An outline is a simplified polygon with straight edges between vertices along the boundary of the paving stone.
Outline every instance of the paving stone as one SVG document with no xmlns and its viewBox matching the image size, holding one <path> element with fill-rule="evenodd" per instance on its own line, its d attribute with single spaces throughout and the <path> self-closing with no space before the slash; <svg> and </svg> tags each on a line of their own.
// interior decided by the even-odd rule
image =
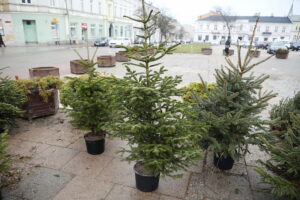
<svg viewBox="0 0 300 200">
<path fill-rule="evenodd" d="M 261 192 L 254 191 L 253 194 L 253 200 L 285 200 L 289 199 L 285 197 L 278 197 L 273 195 L 269 193 Z"/>
<path fill-rule="evenodd" d="M 108 156 L 121 158 L 122 157 L 121 154 L 117 153 L 117 151 L 121 150 L 121 148 L 129 149 L 128 142 L 120 139 L 112 138 L 113 139 L 109 138 L 105 140 L 107 140 L 105 152 L 102 154 Z M 125 158 L 128 154 L 129 153 L 124 153 Z"/>
<path fill-rule="evenodd" d="M 75 156 L 78 152 L 78 151 L 66 148 L 51 146 L 51 147 L 47 149 L 41 153 L 37 155 L 34 159 L 29 162 L 36 165 L 40 165 L 42 166 L 51 168 L 56 169 L 60 169 Z"/>
<path fill-rule="evenodd" d="M 101 181 L 108 181 L 119 184 L 135 188 L 135 176 L 133 168 L 134 164 L 133 161 L 130 165 L 129 163 L 125 161 L 121 161 L 121 159 L 119 158 L 114 158 L 101 172 L 97 179 Z"/>
<path fill-rule="evenodd" d="M 70 173 L 82 176 L 90 177 L 94 177 L 98 176 L 103 169 L 113 158 L 111 157 L 106 156 L 102 155 L 91 155 L 86 152 L 80 152 L 80 153 L 76 155 L 73 159 L 64 166 L 62 170 Z"/>
<path fill-rule="evenodd" d="M 255 167 L 253 167 L 247 166 L 248 175 L 250 183 L 251 189 L 254 190 L 261 191 L 259 190 L 266 189 L 270 189 L 271 187 L 271 185 L 263 183 L 260 183 L 261 178 L 259 174 L 255 171 L 254 172 Z"/>
<path fill-rule="evenodd" d="M 190 173 L 188 172 L 182 172 L 183 176 L 181 178 L 175 179 L 174 179 L 170 177 L 160 178 L 159 186 L 156 192 L 166 195 L 182 198 L 184 197 L 189 183 Z"/>
<path fill-rule="evenodd" d="M 214 155 L 213 152 L 208 152 L 206 158 L 206 163 L 203 169 L 205 170 L 203 171 L 213 171 L 216 173 L 226 173 L 230 174 L 239 175 L 244 176 L 242 175 L 247 175 L 247 172 L 245 163 L 244 158 L 239 159 L 241 160 L 235 161 L 235 162 L 232 169 L 223 171 L 215 167 L 214 163 L 213 162 Z M 201 172 L 200 170 L 198 173 Z"/>
<path fill-rule="evenodd" d="M 193 166 L 188 169 L 188 171 L 197 173 L 201 173 L 203 169 L 203 164 L 204 160 L 199 160 L 196 165 Z"/>
<path fill-rule="evenodd" d="M 112 188 L 114 184 L 107 182 L 105 182 L 94 179 L 95 178 L 77 176 L 69 183 L 57 194 L 53 200 L 97 200 L 104 199 Z"/>
<path fill-rule="evenodd" d="M 12 190 L 5 190 L 3 195 L 5 199 L 19 199 L 17 198 L 32 200 L 52 200 L 55 195 L 72 179 L 71 175 L 60 171 L 46 168 L 33 168 L 30 174 L 23 177 L 21 181 L 17 184 L 16 188 Z"/>
<path fill-rule="evenodd" d="M 116 184 L 112 190 L 107 197 L 106 200 L 159 200 L 160 198 L 159 194 L 152 193 L 148 193 L 142 192 L 136 189 L 129 187 Z"/>
<path fill-rule="evenodd" d="M 72 143 L 68 146 L 66 147 L 68 148 L 77 150 L 83 152 L 87 152 L 85 141 L 83 137 L 80 137 L 80 138 L 73 143 Z"/>
<path fill-rule="evenodd" d="M 260 165 L 257 161 L 257 160 L 261 159 L 259 160 L 265 161 L 269 159 L 268 153 L 267 155 L 265 152 L 261 151 L 257 145 L 249 145 L 249 149 L 250 153 L 246 154 L 245 159 L 247 167 L 248 166 L 256 166 Z"/>
<path fill-rule="evenodd" d="M 181 199 L 169 196 L 161 195 L 160 200 L 183 200 Z"/>
<path fill-rule="evenodd" d="M 7 152 L 11 155 L 20 157 L 25 158 L 32 158 L 37 154 L 41 152 L 50 147 L 50 146 L 45 144 L 33 142 L 19 140 L 17 139 L 9 139 L 8 141 L 9 145 L 6 149 Z"/>
<path fill-rule="evenodd" d="M 204 199 L 221 200 L 252 200 L 252 195 L 249 183 L 246 176 L 242 176 L 230 175 L 222 173 L 216 173 L 212 171 L 209 173 L 201 174 L 193 173 L 190 182 L 188 189 L 187 195 L 185 199 L 188 200 L 200 200 Z"/>
</svg>

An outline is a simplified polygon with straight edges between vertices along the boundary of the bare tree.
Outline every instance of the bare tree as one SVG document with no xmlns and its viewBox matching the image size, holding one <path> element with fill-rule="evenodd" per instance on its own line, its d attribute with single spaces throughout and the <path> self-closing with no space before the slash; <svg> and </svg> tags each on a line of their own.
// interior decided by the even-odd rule
<svg viewBox="0 0 300 200">
<path fill-rule="evenodd" d="M 161 14 L 156 16 L 154 19 L 154 22 L 157 28 L 159 29 L 160 33 L 160 41 L 164 40 L 163 39 L 167 40 L 170 35 L 174 34 L 174 29 L 175 31 L 176 25 L 175 27 L 176 20 L 166 14 L 162 12 L 161 13 Z"/>
<path fill-rule="evenodd" d="M 221 17 L 226 26 L 226 27 L 228 31 L 228 36 L 227 40 L 231 41 L 231 31 L 234 26 L 234 24 L 236 19 L 235 15 L 234 17 L 230 10 L 226 10 L 220 7 L 215 7 L 214 10 L 214 12 L 218 13 Z"/>
</svg>

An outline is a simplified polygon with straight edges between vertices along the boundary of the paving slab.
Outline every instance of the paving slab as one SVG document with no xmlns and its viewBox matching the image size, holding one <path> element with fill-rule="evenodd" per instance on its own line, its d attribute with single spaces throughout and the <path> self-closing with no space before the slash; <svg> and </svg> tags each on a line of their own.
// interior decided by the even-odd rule
<svg viewBox="0 0 300 200">
<path fill-rule="evenodd" d="M 260 191 L 266 189 L 270 189 L 271 187 L 271 185 L 263 183 L 260 183 L 261 179 L 260 175 L 255 171 L 254 172 L 255 167 L 247 166 L 248 175 L 250 183 L 251 189 L 256 191 Z"/>
<path fill-rule="evenodd" d="M 269 159 L 268 153 L 267 155 L 265 152 L 261 151 L 257 145 L 249 145 L 249 149 L 250 153 L 246 154 L 245 159 L 247 167 L 248 166 L 255 166 L 262 165 L 257 162 L 259 159 L 263 161 L 265 161 Z"/>
<path fill-rule="evenodd" d="M 60 169 L 67 163 L 76 155 L 79 153 L 78 151 L 71 149 L 60 147 L 55 146 L 51 146 L 51 147 L 40 153 L 33 159 L 29 162 L 36 165 L 40 165 L 46 167 L 56 169 Z"/>
<path fill-rule="evenodd" d="M 253 200 L 286 200 L 289 198 L 285 197 L 278 197 L 273 195 L 269 193 L 261 192 L 254 191 L 253 194 Z"/>
<path fill-rule="evenodd" d="M 5 190 L 3 195 L 5 199 L 19 199 L 17 198 L 32 200 L 52 200 L 55 195 L 72 179 L 72 176 L 64 172 L 56 170 L 45 168 L 32 168 L 31 172 L 26 176 L 24 176 L 20 183 L 17 185 L 15 189 Z"/>
<path fill-rule="evenodd" d="M 169 196 L 161 195 L 160 199 L 158 200 L 183 200 L 181 199 Z"/>
<path fill-rule="evenodd" d="M 103 181 L 107 181 L 119 184 L 126 186 L 133 187 L 134 189 L 135 185 L 135 176 L 133 168 L 134 164 L 133 162 L 129 164 L 129 163 L 125 161 L 121 161 L 121 159 L 119 158 L 114 158 L 101 172 L 97 178 L 98 180 Z"/>
<path fill-rule="evenodd" d="M 159 200 L 161 195 L 153 193 L 148 193 L 142 192 L 134 188 L 129 187 L 116 184 L 105 200 Z"/>
<path fill-rule="evenodd" d="M 64 188 L 55 196 L 53 200 L 100 200 L 105 198 L 110 191 L 112 189 L 113 185 L 112 183 L 100 181 L 93 178 L 87 177 L 79 177 L 79 176 L 74 178 L 71 182 L 67 184 L 65 188 Z"/>
<path fill-rule="evenodd" d="M 106 167 L 111 167 L 107 164 L 114 158 L 102 155 L 91 155 L 86 152 L 81 152 L 78 154 L 64 166 L 62 170 L 69 173 L 81 176 L 90 177 L 95 177 L 99 175 L 102 170 Z"/>
<path fill-rule="evenodd" d="M 159 186 L 157 190 L 155 191 L 161 194 L 172 196 L 180 198 L 184 198 L 184 197 L 186 193 L 189 182 L 190 177 L 190 173 L 188 172 L 182 172 L 182 177 L 177 179 L 174 179 L 170 177 L 160 178 Z M 180 171 L 179 173 L 181 173 Z"/>
</svg>

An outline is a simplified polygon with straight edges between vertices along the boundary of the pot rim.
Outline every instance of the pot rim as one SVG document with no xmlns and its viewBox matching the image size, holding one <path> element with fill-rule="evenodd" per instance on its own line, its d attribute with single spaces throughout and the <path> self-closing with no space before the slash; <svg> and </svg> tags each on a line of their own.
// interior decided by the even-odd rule
<svg viewBox="0 0 300 200">
<path fill-rule="evenodd" d="M 136 168 L 137 164 L 141 163 L 142 162 L 137 162 L 134 166 L 133 168 L 136 174 L 146 177 L 154 177 L 159 178 L 160 176 L 161 175 L 158 176 L 146 174 L 143 174 L 137 171 Z"/>
</svg>

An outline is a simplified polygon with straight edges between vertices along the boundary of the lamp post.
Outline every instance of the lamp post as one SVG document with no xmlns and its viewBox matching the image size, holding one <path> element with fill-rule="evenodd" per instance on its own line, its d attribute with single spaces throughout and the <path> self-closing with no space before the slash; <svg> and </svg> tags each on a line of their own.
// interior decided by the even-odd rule
<svg viewBox="0 0 300 200">
<path fill-rule="evenodd" d="M 66 34 L 68 39 L 69 37 L 69 44 L 71 45 L 72 43 L 70 33 L 70 20 L 69 11 L 68 7 L 67 0 L 65 0 L 66 12 Z"/>
</svg>

